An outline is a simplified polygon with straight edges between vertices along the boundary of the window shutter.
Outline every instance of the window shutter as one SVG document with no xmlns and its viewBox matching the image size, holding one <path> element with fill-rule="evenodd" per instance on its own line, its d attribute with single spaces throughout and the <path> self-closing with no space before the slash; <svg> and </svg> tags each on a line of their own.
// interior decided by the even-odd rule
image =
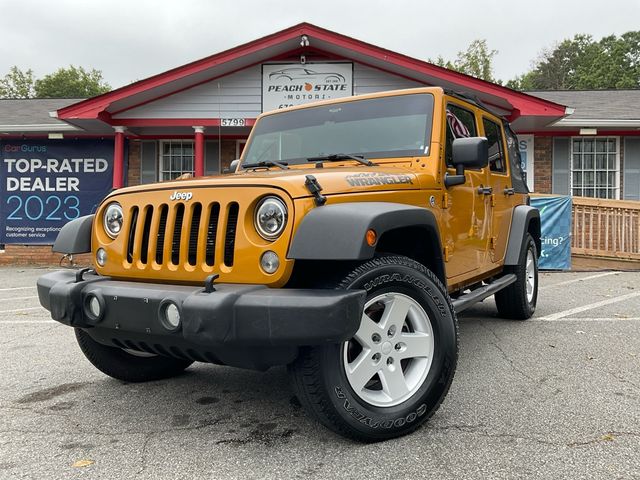
<svg viewBox="0 0 640 480">
<path fill-rule="evenodd" d="M 562 195 L 569 195 L 570 155 L 570 138 L 555 137 L 553 141 L 552 174 L 552 193 Z"/>
<path fill-rule="evenodd" d="M 623 178 L 624 200 L 640 200 L 640 137 L 627 137 L 624 141 L 624 160 L 624 174 Z"/>
<path fill-rule="evenodd" d="M 205 175 L 215 175 L 220 173 L 219 151 L 218 142 L 216 141 L 207 141 L 205 147 Z"/>
<path fill-rule="evenodd" d="M 158 162 L 157 147 L 157 141 L 143 141 L 141 145 L 141 184 L 146 184 L 155 182 L 158 180 L 157 175 L 157 166 Z"/>
</svg>

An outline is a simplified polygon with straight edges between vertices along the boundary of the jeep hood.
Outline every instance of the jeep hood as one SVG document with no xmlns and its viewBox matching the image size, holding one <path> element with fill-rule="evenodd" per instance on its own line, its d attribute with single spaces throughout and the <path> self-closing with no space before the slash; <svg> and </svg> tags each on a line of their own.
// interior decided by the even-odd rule
<svg viewBox="0 0 640 480">
<path fill-rule="evenodd" d="M 170 181 L 125 188 L 112 193 L 117 195 L 139 192 L 146 192 L 156 190 L 186 192 L 190 190 L 211 187 L 261 186 L 278 188 L 285 191 L 293 198 L 298 198 L 312 196 L 305 185 L 306 176 L 313 175 L 321 187 L 323 195 L 351 193 L 366 191 L 404 190 L 419 189 L 418 181 L 414 173 L 409 169 L 398 167 L 375 166 L 371 167 L 341 167 L 325 166 L 325 168 L 291 168 L 287 170 L 274 169 L 253 171 L 221 176 L 211 176 L 194 179 Z"/>
</svg>

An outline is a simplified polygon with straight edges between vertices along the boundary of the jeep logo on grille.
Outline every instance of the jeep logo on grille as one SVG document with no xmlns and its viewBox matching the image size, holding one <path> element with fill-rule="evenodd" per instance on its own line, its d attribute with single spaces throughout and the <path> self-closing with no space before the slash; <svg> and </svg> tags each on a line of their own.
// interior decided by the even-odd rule
<svg viewBox="0 0 640 480">
<path fill-rule="evenodd" d="M 181 200 L 187 201 L 191 200 L 193 196 L 192 192 L 184 192 L 174 191 L 172 195 L 168 198 L 172 201 Z"/>
</svg>

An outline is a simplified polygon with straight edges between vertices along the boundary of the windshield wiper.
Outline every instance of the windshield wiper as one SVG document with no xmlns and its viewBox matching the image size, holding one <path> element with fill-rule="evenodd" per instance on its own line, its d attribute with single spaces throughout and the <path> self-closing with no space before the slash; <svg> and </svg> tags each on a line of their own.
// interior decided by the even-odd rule
<svg viewBox="0 0 640 480">
<path fill-rule="evenodd" d="M 367 166 L 375 166 L 376 164 L 367 159 L 363 156 L 358 155 L 354 155 L 343 153 L 335 153 L 337 154 L 332 154 L 321 156 L 307 158 L 307 162 L 317 162 L 330 161 L 330 162 L 350 159 L 358 162 Z"/>
<path fill-rule="evenodd" d="M 242 167 L 245 169 L 263 167 L 269 167 L 276 166 L 282 169 L 288 169 L 288 163 L 284 162 L 280 162 L 271 160 L 266 160 L 264 161 L 259 161 L 259 162 L 242 165 Z"/>
</svg>

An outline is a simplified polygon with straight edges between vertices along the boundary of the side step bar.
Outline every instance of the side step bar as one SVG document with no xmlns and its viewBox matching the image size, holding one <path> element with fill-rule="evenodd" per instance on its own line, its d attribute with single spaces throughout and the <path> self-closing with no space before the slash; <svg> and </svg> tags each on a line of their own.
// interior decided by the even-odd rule
<svg viewBox="0 0 640 480">
<path fill-rule="evenodd" d="M 506 274 L 487 285 L 483 286 L 464 294 L 452 301 L 453 306 L 456 313 L 459 313 L 476 303 L 481 301 L 500 290 L 515 282 L 516 278 L 516 274 Z"/>
</svg>

